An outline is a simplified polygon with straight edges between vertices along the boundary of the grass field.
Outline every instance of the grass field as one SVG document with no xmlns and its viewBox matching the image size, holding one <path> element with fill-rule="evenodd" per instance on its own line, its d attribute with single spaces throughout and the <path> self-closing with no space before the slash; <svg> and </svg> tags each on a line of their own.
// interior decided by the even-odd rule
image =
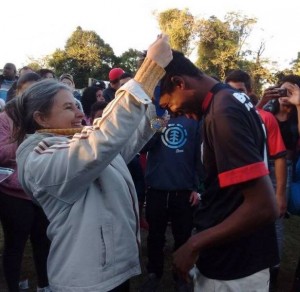
<svg viewBox="0 0 300 292">
<path fill-rule="evenodd" d="M 280 272 L 278 279 L 276 292 L 291 292 L 292 283 L 298 259 L 300 255 L 300 217 L 292 216 L 291 218 L 285 220 L 285 241 L 284 252 Z M 171 272 L 172 238 L 170 234 L 170 230 L 167 231 L 167 240 L 165 250 L 166 265 L 165 266 L 165 273 L 161 283 L 160 292 L 169 292 L 173 291 L 173 286 Z M 36 291 L 35 273 L 32 261 L 30 245 L 28 243 L 24 256 L 22 271 L 22 276 L 29 279 L 30 287 L 29 291 Z M 146 274 L 145 270 L 146 258 L 145 259 L 146 251 L 146 240 L 147 232 L 142 230 L 142 250 L 143 274 L 131 280 L 131 291 L 135 292 L 143 280 Z M 3 273 L 2 266 L 0 266 L 0 292 L 9 292 L 5 287 L 5 283 L 3 277 Z M 0 260 L 2 261 L 3 235 L 0 227 Z M 299 292 L 294 290 L 293 292 Z"/>
</svg>

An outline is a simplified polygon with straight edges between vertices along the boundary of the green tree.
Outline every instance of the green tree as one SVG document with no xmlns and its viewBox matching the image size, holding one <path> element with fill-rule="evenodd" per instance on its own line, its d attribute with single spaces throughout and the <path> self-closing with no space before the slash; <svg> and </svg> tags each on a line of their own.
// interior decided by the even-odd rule
<svg viewBox="0 0 300 292">
<path fill-rule="evenodd" d="M 297 59 L 293 60 L 291 64 L 292 66 L 292 70 L 294 74 L 300 75 L 300 52 L 298 52 Z"/>
<path fill-rule="evenodd" d="M 257 50 L 251 50 L 247 49 L 247 41 L 257 20 L 246 16 L 236 12 L 230 12 L 225 15 L 224 22 L 214 16 L 207 19 L 200 19 L 198 22 L 198 27 L 200 40 L 198 46 L 198 57 L 196 64 L 207 73 L 218 77 L 223 80 L 226 75 L 233 69 L 241 69 L 247 72 L 251 75 L 253 82 L 253 91 L 259 96 L 262 92 L 262 88 L 264 84 L 274 82 L 274 76 L 268 68 L 270 61 L 262 56 L 265 50 L 265 42 L 262 40 Z"/>
<path fill-rule="evenodd" d="M 122 54 L 119 59 L 120 65 L 121 68 L 127 72 L 134 74 L 137 70 L 139 63 L 139 61 L 143 53 L 142 52 L 131 48 Z"/>
<path fill-rule="evenodd" d="M 98 79 L 107 79 L 110 68 L 118 64 L 118 59 L 115 55 L 112 48 L 107 44 L 93 31 L 84 31 L 81 27 L 77 27 L 75 31 L 67 41 L 64 50 L 58 49 L 49 57 L 49 66 L 53 68 L 58 76 L 63 73 L 69 73 L 73 75 L 77 87 L 85 87 L 87 84 L 89 76 L 90 77 Z"/>
<path fill-rule="evenodd" d="M 256 23 L 256 19 L 245 16 L 235 12 L 230 12 L 225 15 L 224 22 L 212 15 L 209 19 L 200 19 L 197 24 L 200 41 L 198 45 L 198 58 L 196 62 L 197 65 L 208 73 L 217 76 L 221 79 L 224 79 L 229 70 L 237 67 L 239 63 L 251 54 L 251 50 L 245 50 L 244 47 L 252 29 L 252 26 Z"/>
<path fill-rule="evenodd" d="M 31 68 L 35 71 L 37 71 L 42 68 L 48 68 L 48 61 L 49 63 L 48 57 L 44 57 L 44 58 L 37 59 L 31 58 L 29 58 L 29 60 L 26 66 L 30 67 Z M 52 67 L 51 69 L 53 69 Z"/>
<path fill-rule="evenodd" d="M 240 59 L 237 64 L 238 68 L 242 69 L 250 74 L 252 78 L 252 90 L 257 96 L 261 96 L 263 87 L 266 83 L 274 83 L 274 76 L 271 71 L 271 70 L 267 68 L 270 62 L 268 59 L 262 57 L 265 49 L 265 43 L 263 40 L 256 51 L 250 52 L 253 57 L 251 60 L 247 59 Z"/>
<path fill-rule="evenodd" d="M 219 20 L 216 16 L 212 16 L 208 19 L 202 19 L 198 21 L 198 25 L 199 31 L 200 41 L 198 45 L 198 58 L 195 64 L 207 73 L 219 77 L 223 80 L 229 68 L 235 68 L 238 60 L 238 33 L 230 29 L 230 23 Z"/>
<path fill-rule="evenodd" d="M 240 13 L 232 11 L 227 13 L 224 18 L 226 23 L 229 25 L 230 30 L 234 32 L 236 38 L 237 44 L 237 56 L 238 58 L 242 58 L 246 57 L 251 54 L 251 50 L 245 50 L 245 45 L 247 45 L 247 40 L 252 32 L 253 26 L 257 23 L 257 19 L 255 18 L 249 18 L 248 16 L 240 14 Z M 264 41 L 263 43 L 263 48 L 264 46 Z M 261 45 L 260 48 L 262 47 Z M 263 50 L 264 52 L 264 47 Z"/>
<path fill-rule="evenodd" d="M 181 10 L 177 9 L 170 9 L 163 12 L 156 14 L 156 17 L 158 21 L 161 31 L 165 33 L 169 36 L 170 44 L 173 49 L 183 52 L 185 54 L 189 54 L 191 41 L 193 40 L 195 35 L 194 22 L 194 16 L 190 13 L 188 9 Z"/>
</svg>

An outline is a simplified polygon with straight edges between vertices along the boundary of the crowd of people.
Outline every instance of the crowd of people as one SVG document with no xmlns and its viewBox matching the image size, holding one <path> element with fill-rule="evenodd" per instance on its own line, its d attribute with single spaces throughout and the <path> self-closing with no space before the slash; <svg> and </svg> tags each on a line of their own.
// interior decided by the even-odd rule
<svg viewBox="0 0 300 292">
<path fill-rule="evenodd" d="M 273 291 L 280 266 L 284 240 L 283 219 L 288 216 L 288 198 L 291 184 L 300 182 L 297 164 L 300 127 L 300 75 L 285 75 L 276 85 L 266 89 L 260 99 L 254 94 L 250 74 L 239 69 L 232 70 L 223 82 L 204 73 L 180 52 L 171 49 L 167 36 L 162 34 L 149 47 L 135 75 L 118 68 L 112 68 L 108 74 L 109 85 L 99 81 L 78 93 L 73 76 L 67 72 L 57 78 L 51 69 L 42 69 L 37 72 L 25 66 L 18 73 L 13 63 L 5 64 L 0 80 L 0 169 L 12 169 L 12 174 L 0 182 L 0 221 L 4 232 L 3 265 L 4 275 L 9 292 L 19 292 L 22 276 L 22 260 L 26 241 L 30 239 L 37 277 L 37 292 L 78 292 L 99 291 L 130 292 L 130 278 L 141 273 L 140 227 L 147 229 L 147 275 L 137 291 L 144 292 L 158 291 L 164 271 L 164 250 L 166 228 L 170 224 L 174 240 L 173 269 L 174 291 L 184 292 L 241 291 Z"/>
</svg>

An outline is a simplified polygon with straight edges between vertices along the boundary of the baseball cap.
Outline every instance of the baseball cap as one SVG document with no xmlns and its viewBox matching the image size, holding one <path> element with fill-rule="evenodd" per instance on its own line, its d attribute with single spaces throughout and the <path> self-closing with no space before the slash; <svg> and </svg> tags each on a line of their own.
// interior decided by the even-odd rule
<svg viewBox="0 0 300 292">
<path fill-rule="evenodd" d="M 107 87 L 106 86 L 104 82 L 100 80 L 100 82 L 98 79 L 97 81 L 93 83 L 93 87 L 94 86 L 103 90 Z"/>
<path fill-rule="evenodd" d="M 114 68 L 110 70 L 109 75 L 109 80 L 112 81 L 119 79 L 122 74 L 125 73 L 123 69 L 119 68 Z"/>
</svg>

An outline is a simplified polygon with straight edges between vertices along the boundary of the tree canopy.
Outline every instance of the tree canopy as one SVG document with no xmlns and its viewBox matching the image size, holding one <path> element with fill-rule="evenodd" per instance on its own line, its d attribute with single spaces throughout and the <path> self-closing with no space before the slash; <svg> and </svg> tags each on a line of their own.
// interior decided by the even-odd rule
<svg viewBox="0 0 300 292">
<path fill-rule="evenodd" d="M 59 75 L 66 72 L 72 74 L 77 85 L 82 87 L 86 84 L 89 77 L 96 78 L 108 76 L 108 73 L 111 67 L 118 63 L 118 60 L 109 44 L 107 44 L 93 31 L 84 31 L 81 27 L 77 27 L 77 29 L 73 32 L 71 36 L 67 41 L 64 50 L 57 49 L 49 59 L 49 66 L 55 68 L 57 75 Z"/>
<path fill-rule="evenodd" d="M 173 49 L 183 52 L 185 54 L 189 54 L 189 49 L 190 43 L 194 37 L 194 16 L 190 13 L 188 9 L 183 10 L 175 9 L 171 9 L 160 13 L 156 15 L 161 31 L 169 36 L 170 44 Z"/>
<path fill-rule="evenodd" d="M 300 74 L 300 51 L 297 57 L 291 64 L 291 68 L 274 72 L 271 66 L 272 62 L 263 56 L 267 44 L 263 40 L 256 49 L 249 49 L 247 41 L 257 20 L 237 12 L 228 12 L 222 20 L 214 16 L 207 18 L 198 18 L 192 15 L 188 9 L 170 9 L 155 14 L 160 28 L 163 32 L 169 35 L 170 43 L 173 49 L 180 51 L 189 56 L 191 52 L 196 52 L 196 59 L 195 64 L 206 73 L 217 77 L 222 80 L 230 70 L 239 68 L 246 71 L 252 76 L 255 93 L 259 95 L 265 83 L 275 82 L 283 74 L 289 73 Z M 79 25 L 66 42 L 64 49 L 56 49 L 54 53 L 41 60 L 31 60 L 30 66 L 35 69 L 46 67 L 53 69 L 58 77 L 63 73 L 69 73 L 73 75 L 77 88 L 86 87 L 89 78 L 106 80 L 110 69 L 114 67 L 120 67 L 133 75 L 137 70 L 141 52 L 133 48 L 129 49 L 120 56 L 116 56 L 112 48 L 95 31 L 85 31 Z"/>
<path fill-rule="evenodd" d="M 58 49 L 51 55 L 47 57 L 48 59 L 47 63 L 49 67 L 53 68 L 59 77 L 62 73 L 68 73 L 73 75 L 77 87 L 81 88 L 87 86 L 89 78 L 107 80 L 109 71 L 113 67 L 121 67 L 126 71 L 133 73 L 137 70 L 137 61 L 141 52 L 133 49 L 130 49 L 122 54 L 121 57 L 117 57 L 114 53 L 113 49 L 94 31 L 84 31 L 81 27 L 77 27 L 70 37 L 67 41 L 64 50 Z"/>
</svg>

